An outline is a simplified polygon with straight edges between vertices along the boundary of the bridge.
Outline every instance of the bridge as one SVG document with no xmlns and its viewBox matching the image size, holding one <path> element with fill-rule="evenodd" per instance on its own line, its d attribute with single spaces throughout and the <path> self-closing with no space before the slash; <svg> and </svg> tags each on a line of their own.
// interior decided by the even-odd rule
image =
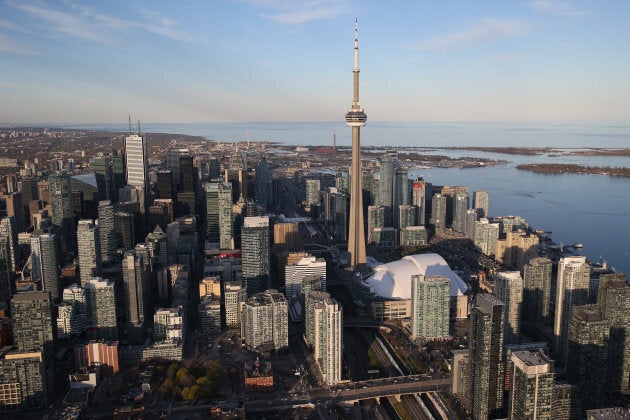
<svg viewBox="0 0 630 420">
<path fill-rule="evenodd" d="M 244 404 L 247 413 L 254 412 L 289 409 L 301 406 L 309 406 L 313 404 L 325 404 L 331 402 L 338 405 L 350 405 L 361 400 L 375 398 L 448 390 L 451 385 L 450 377 L 437 378 L 435 379 L 425 375 L 410 375 L 358 382 L 350 382 L 331 388 L 320 388 L 308 389 L 298 394 L 277 393 L 255 396 Z"/>
</svg>

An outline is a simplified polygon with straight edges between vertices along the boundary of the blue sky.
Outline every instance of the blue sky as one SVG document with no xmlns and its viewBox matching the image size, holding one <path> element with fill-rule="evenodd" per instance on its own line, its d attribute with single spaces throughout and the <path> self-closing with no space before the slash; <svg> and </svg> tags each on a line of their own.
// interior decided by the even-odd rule
<svg viewBox="0 0 630 420">
<path fill-rule="evenodd" d="M 371 121 L 630 121 L 630 1 L 560 0 L 513 1 L 503 0 L 428 1 L 316 0 L 99 1 L 0 0 L 0 123 L 125 123 L 128 113 L 145 122 L 341 121 L 352 100 L 352 52 L 355 15 L 359 18 L 361 101 Z"/>
</svg>

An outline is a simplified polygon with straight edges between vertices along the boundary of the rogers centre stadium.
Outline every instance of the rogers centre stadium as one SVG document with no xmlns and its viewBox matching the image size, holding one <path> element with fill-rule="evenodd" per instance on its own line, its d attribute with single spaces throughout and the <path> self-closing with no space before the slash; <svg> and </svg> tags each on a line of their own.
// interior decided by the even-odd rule
<svg viewBox="0 0 630 420">
<path fill-rule="evenodd" d="M 446 262 L 440 255 L 432 253 L 405 256 L 400 260 L 372 267 L 375 273 L 362 282 L 375 294 L 386 299 L 399 300 L 411 300 L 411 279 L 413 275 L 436 276 L 446 277 L 450 280 L 451 292 L 451 313 L 453 318 L 460 319 L 466 318 L 468 314 L 468 298 L 465 294 L 468 289 L 467 285 L 457 274 L 452 271 Z"/>
</svg>

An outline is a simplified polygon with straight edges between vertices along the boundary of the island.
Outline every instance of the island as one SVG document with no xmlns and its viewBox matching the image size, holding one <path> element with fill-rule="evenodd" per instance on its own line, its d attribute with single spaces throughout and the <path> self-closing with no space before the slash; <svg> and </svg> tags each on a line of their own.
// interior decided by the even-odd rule
<svg viewBox="0 0 630 420">
<path fill-rule="evenodd" d="M 586 166 L 574 164 L 520 164 L 516 166 L 517 169 L 530 171 L 542 174 L 562 174 L 566 173 L 579 174 L 604 175 L 623 177 L 630 177 L 630 168 L 622 167 L 602 167 Z"/>
</svg>

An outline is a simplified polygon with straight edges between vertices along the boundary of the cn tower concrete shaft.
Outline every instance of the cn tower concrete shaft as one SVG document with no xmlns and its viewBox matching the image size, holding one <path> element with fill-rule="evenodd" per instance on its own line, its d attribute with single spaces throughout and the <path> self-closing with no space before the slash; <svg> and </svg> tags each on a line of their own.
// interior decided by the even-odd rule
<svg viewBox="0 0 630 420">
<path fill-rule="evenodd" d="M 366 264 L 366 252 L 363 211 L 362 188 L 362 174 L 360 140 L 360 127 L 366 124 L 367 117 L 360 105 L 359 98 L 359 61 L 358 38 L 358 20 L 355 26 L 353 85 L 354 98 L 351 107 L 346 115 L 346 124 L 352 128 L 352 159 L 350 179 L 350 219 L 349 223 L 348 258 L 348 267 L 354 267 Z"/>
</svg>

